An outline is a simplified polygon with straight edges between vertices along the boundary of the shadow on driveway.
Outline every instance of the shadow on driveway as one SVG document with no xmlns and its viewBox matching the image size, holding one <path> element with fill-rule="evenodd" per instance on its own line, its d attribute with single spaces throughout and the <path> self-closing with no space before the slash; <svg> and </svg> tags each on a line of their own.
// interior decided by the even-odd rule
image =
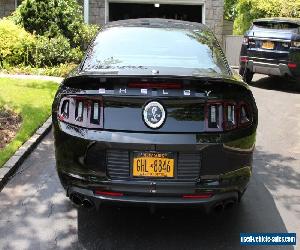
<svg viewBox="0 0 300 250">
<path fill-rule="evenodd" d="M 232 209 L 216 215 L 206 215 L 195 209 L 159 209 L 152 215 L 147 208 L 129 207 L 131 208 L 104 207 L 98 212 L 91 212 L 79 209 L 78 211 L 72 207 L 60 185 L 56 174 L 52 136 L 48 135 L 23 164 L 16 175 L 0 193 L 0 249 L 117 249 L 225 249 L 246 249 L 239 246 L 239 233 L 244 232 L 288 232 L 270 193 L 266 188 L 261 180 L 261 176 L 254 174 L 247 191 L 240 205 Z M 265 152 L 256 152 L 255 173 L 268 171 L 264 166 L 272 157 L 284 161 L 280 155 L 269 155 Z M 271 175 L 263 175 L 263 180 L 270 185 L 279 185 L 275 172 Z M 252 249 L 276 249 L 276 247 L 268 248 L 260 246 Z M 291 247 L 278 247 L 278 249 L 294 249 Z M 281 185 L 288 185 L 292 183 L 282 181 Z M 287 176 L 294 176 L 293 171 Z M 258 165 L 258 160 L 262 161 Z"/>
<path fill-rule="evenodd" d="M 300 93 L 300 78 L 296 81 L 286 77 L 271 76 L 255 75 L 254 74 L 254 79 L 250 85 L 253 87 L 261 88 L 263 89 L 272 90 L 290 93 Z"/>
<path fill-rule="evenodd" d="M 101 210 L 96 213 L 83 210 L 78 210 L 78 235 L 80 244 L 87 249 L 211 249 L 246 249 L 239 245 L 239 233 L 244 232 L 287 232 L 286 228 L 277 209 L 271 194 L 259 180 L 258 176 L 254 176 L 246 193 L 241 203 L 232 209 L 223 211 L 223 213 L 206 215 L 194 209 L 190 209 L 186 208 L 182 209 L 158 209 L 154 214 L 150 214 L 149 210 L 145 208 L 120 208 L 103 206 Z M 259 246 L 256 248 L 251 246 L 251 249 L 266 249 L 266 247 Z M 282 247 L 279 249 L 294 249 L 291 247 Z"/>
</svg>

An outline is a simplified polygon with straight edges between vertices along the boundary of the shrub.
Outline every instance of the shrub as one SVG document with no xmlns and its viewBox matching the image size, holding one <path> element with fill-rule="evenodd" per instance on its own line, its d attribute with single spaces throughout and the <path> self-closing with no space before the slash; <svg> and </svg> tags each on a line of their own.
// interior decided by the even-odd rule
<svg viewBox="0 0 300 250">
<path fill-rule="evenodd" d="M 36 31 L 36 34 L 53 38 L 61 35 L 67 38 L 73 48 L 80 46 L 82 47 L 87 42 L 91 35 L 94 35 L 95 27 L 91 25 L 91 27 L 84 25 L 82 7 L 78 4 L 77 0 L 24 0 L 20 6 L 19 6 L 14 14 L 14 20 L 21 25 L 28 31 L 32 33 Z"/>
<path fill-rule="evenodd" d="M 0 19 L 0 67 L 3 67 L 3 63 L 6 63 L 10 65 L 16 65 L 20 64 L 25 65 L 32 61 L 32 52 L 34 49 L 34 45 L 36 40 L 34 35 L 27 32 L 21 27 L 15 24 L 10 20 L 4 19 Z"/>
<path fill-rule="evenodd" d="M 51 38 L 40 36 L 37 37 L 35 51 L 33 55 L 34 62 L 36 67 L 53 66 L 58 65 L 64 63 L 71 63 L 69 62 L 79 63 L 83 55 L 82 51 L 78 48 L 71 48 L 69 41 L 61 35 L 56 36 L 58 37 Z"/>
<path fill-rule="evenodd" d="M 61 64 L 56 66 L 39 68 L 27 66 L 9 67 L 3 68 L 0 72 L 8 74 L 27 74 L 42 75 L 53 76 L 66 77 L 71 71 L 77 67 L 77 65 L 72 63 L 68 64 Z"/>
<path fill-rule="evenodd" d="M 75 38 L 76 43 L 78 43 L 79 44 L 81 49 L 84 50 L 85 50 L 92 41 L 96 36 L 99 31 L 99 27 L 98 25 L 84 24 L 81 26 L 80 35 L 80 36 Z"/>
</svg>

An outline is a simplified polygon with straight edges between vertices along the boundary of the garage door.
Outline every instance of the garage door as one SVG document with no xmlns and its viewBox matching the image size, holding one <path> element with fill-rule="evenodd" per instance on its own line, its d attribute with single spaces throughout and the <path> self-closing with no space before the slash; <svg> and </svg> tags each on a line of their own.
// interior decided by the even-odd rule
<svg viewBox="0 0 300 250">
<path fill-rule="evenodd" d="M 157 5 L 151 4 L 129 3 L 113 3 L 109 3 L 109 21 L 113 21 L 126 19 L 143 18 L 162 18 L 175 19 L 189 21 L 197 22 L 202 23 L 202 5 L 184 5 L 162 4 Z"/>
</svg>

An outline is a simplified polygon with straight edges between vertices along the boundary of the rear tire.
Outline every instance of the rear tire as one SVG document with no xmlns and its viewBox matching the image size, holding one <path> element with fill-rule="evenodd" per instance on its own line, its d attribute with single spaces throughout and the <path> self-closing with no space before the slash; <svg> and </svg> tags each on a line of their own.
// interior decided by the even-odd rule
<svg viewBox="0 0 300 250">
<path fill-rule="evenodd" d="M 254 73 L 247 69 L 245 69 L 243 74 L 242 77 L 243 75 L 243 80 L 248 84 L 250 84 L 252 81 Z"/>
</svg>

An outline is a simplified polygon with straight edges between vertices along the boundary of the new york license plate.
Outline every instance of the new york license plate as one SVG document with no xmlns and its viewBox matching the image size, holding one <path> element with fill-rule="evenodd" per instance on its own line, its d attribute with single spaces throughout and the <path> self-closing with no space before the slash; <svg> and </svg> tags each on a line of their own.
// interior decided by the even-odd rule
<svg viewBox="0 0 300 250">
<path fill-rule="evenodd" d="M 134 177 L 142 177 L 169 178 L 174 178 L 175 158 L 174 153 L 164 152 L 163 153 L 157 152 L 134 152 L 133 159 L 133 173 L 132 173 Z"/>
<path fill-rule="evenodd" d="M 274 42 L 268 41 L 264 41 L 262 44 L 262 48 L 265 49 L 274 49 Z"/>
</svg>

